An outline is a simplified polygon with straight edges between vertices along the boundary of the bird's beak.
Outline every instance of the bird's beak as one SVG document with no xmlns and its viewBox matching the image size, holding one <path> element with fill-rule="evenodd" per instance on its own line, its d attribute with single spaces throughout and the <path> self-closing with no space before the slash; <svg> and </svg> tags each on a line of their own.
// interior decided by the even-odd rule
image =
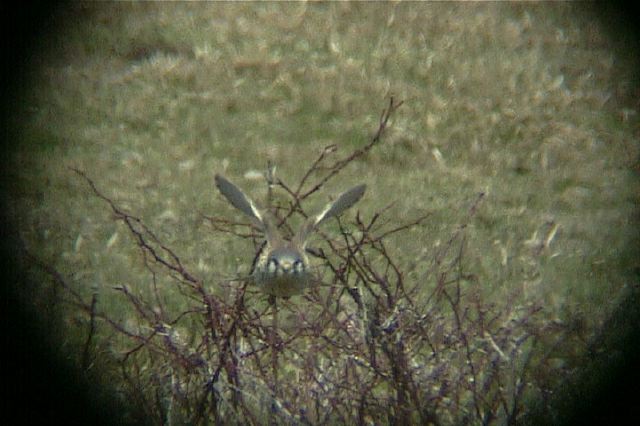
<svg viewBox="0 0 640 426">
<path fill-rule="evenodd" d="M 293 265 L 292 262 L 288 261 L 283 261 L 281 264 L 281 265 L 283 272 L 287 273 L 291 270 Z"/>
</svg>

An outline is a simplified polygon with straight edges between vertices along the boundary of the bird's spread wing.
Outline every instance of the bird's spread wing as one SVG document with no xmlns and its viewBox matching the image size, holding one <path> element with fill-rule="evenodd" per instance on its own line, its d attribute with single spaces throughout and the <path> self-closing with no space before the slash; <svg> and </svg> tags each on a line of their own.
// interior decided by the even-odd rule
<svg viewBox="0 0 640 426">
<path fill-rule="evenodd" d="M 264 225 L 263 216 L 253 201 L 237 187 L 223 176 L 216 174 L 215 177 L 215 184 L 219 190 L 233 206 L 256 221 L 262 228 Z"/>
</svg>

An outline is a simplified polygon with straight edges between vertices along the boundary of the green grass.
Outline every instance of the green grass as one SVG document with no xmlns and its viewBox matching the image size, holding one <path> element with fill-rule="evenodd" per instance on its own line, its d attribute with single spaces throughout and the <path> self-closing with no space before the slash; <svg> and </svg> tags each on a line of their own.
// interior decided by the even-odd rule
<svg viewBox="0 0 640 426">
<path fill-rule="evenodd" d="M 252 256 L 249 244 L 213 233 L 201 215 L 232 214 L 213 186 L 213 174 L 223 172 L 259 199 L 265 186 L 241 178 L 249 170 L 264 170 L 267 160 L 275 161 L 279 177 L 293 185 L 324 146 L 337 143 L 339 157 L 368 142 L 390 94 L 404 101 L 381 145 L 348 168 L 310 201 L 312 211 L 326 202 L 328 196 L 362 181 L 368 184 L 368 192 L 358 207 L 365 217 L 393 202 L 386 219 L 398 223 L 430 211 L 431 219 L 410 233 L 389 240 L 401 264 L 418 280 L 428 275 L 428 260 L 462 220 L 479 191 L 487 194 L 470 226 L 465 267 L 479 278 L 486 299 L 498 301 L 518 290 L 522 301 L 541 302 L 548 319 L 583 318 L 591 336 L 614 307 L 610 301 L 627 285 L 637 284 L 632 271 L 638 268 L 638 125 L 630 92 L 635 82 L 627 59 L 614 49 L 612 39 L 584 4 L 410 4 L 400 3 L 188 4 L 110 3 L 72 6 L 71 17 L 36 73 L 26 99 L 21 142 L 10 163 L 16 181 L 12 192 L 25 245 L 59 270 L 86 295 L 97 289 L 103 309 L 122 319 L 131 314 L 110 287 L 124 284 L 145 293 L 148 277 L 137 248 L 122 225 L 113 221 L 108 208 L 69 167 L 85 170 L 105 194 L 142 220 L 205 282 L 247 271 Z M 175 297 L 167 286 L 166 300 Z"/>
</svg>

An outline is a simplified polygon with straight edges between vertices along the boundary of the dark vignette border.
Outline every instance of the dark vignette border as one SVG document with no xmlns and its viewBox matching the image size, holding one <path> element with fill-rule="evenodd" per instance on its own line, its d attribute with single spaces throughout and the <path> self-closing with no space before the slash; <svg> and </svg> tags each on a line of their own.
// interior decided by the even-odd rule
<svg viewBox="0 0 640 426">
<path fill-rule="evenodd" d="M 125 420 L 119 415 L 120 409 L 114 400 L 94 395 L 105 393 L 96 391 L 95 386 L 89 383 L 50 346 L 43 324 L 22 305 L 19 289 L 25 281 L 16 254 L 16 243 L 8 208 L 6 190 L 10 184 L 5 166 L 0 173 L 0 269 L 3 278 L 1 298 L 3 349 L 2 373 L 4 394 L 2 415 L 4 424 L 39 424 L 59 422 L 63 424 L 125 424 Z M 593 345 L 594 352 L 587 367 L 565 383 L 552 399 L 551 406 L 532 406 L 528 417 L 523 420 L 527 424 L 612 424 L 640 420 L 640 412 L 634 407 L 640 388 L 640 292 L 640 271 L 636 271 L 636 277 L 629 295 L 609 321 L 605 330 Z M 52 48 L 51 41 L 66 22 L 75 19 L 80 3 L 33 2 L 18 4 L 9 2 L 0 5 L 3 63 L 0 76 L 3 87 L 0 109 L 2 150 L 6 154 L 20 141 L 19 129 L 15 125 L 23 92 L 33 69 L 38 66 L 38 57 Z M 618 2 L 601 2 L 591 6 L 604 26 L 619 43 L 617 48 L 631 65 L 635 84 L 629 98 L 638 105 L 640 73 L 638 65 L 640 39 L 631 5 Z"/>
</svg>

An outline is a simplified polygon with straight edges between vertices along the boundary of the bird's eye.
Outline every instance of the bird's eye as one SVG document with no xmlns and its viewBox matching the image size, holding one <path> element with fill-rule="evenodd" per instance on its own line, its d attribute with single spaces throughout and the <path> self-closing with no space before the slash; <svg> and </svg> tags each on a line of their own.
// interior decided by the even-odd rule
<svg viewBox="0 0 640 426">
<path fill-rule="evenodd" d="M 293 265 L 293 269 L 295 273 L 300 273 L 304 271 L 304 265 L 302 261 L 300 260 L 296 260 Z"/>
<path fill-rule="evenodd" d="M 278 263 L 277 259 L 273 258 L 270 258 L 267 265 L 267 271 L 272 274 L 273 274 L 277 271 L 278 267 Z"/>
</svg>

